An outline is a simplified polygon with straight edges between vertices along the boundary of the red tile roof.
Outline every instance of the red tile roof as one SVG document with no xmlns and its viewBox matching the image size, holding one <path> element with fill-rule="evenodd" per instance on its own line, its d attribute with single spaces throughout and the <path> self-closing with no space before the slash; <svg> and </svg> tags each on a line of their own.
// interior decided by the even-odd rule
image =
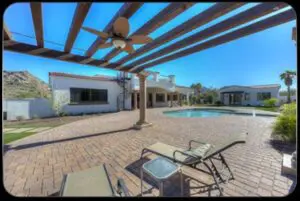
<svg viewBox="0 0 300 201">
<path fill-rule="evenodd" d="M 55 77 L 53 76 L 61 77 L 65 77 L 81 79 L 97 80 L 102 81 L 114 81 L 115 79 L 114 77 L 110 77 L 98 76 L 87 76 L 71 74 L 56 72 L 49 72 L 49 76 Z"/>
</svg>

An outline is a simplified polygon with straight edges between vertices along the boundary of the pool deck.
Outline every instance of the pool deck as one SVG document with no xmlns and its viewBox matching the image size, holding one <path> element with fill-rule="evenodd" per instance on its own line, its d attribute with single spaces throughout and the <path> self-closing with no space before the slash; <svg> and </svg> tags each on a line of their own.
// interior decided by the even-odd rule
<svg viewBox="0 0 300 201">
<path fill-rule="evenodd" d="M 171 118 L 163 115 L 162 111 L 177 110 L 179 108 L 156 108 L 147 110 L 147 117 L 149 122 L 153 123 L 153 126 L 140 130 L 135 130 L 131 128 L 139 117 L 139 111 L 126 111 L 98 116 L 74 122 L 44 131 L 4 146 L 5 152 L 3 157 L 4 167 L 4 186 L 9 193 L 16 196 L 48 196 L 57 193 L 61 186 L 63 174 L 82 170 L 105 163 L 113 184 L 116 184 L 117 177 L 123 178 L 132 196 L 140 196 L 140 190 L 139 169 L 143 163 L 153 157 L 153 155 L 140 159 L 142 149 L 149 146 L 158 141 L 183 148 L 187 147 L 188 141 L 192 139 L 208 142 L 214 144 L 220 143 L 228 135 L 238 134 L 248 132 L 246 143 L 237 145 L 225 151 L 224 155 L 235 179 L 221 184 L 225 196 L 284 196 L 290 193 L 296 184 L 295 177 L 281 174 L 282 153 L 295 151 L 294 149 L 286 150 L 284 146 L 279 146 L 270 143 L 271 127 L 275 117 L 229 116 L 198 118 Z M 184 196 L 216 196 L 218 192 L 209 188 L 213 184 L 211 176 L 203 173 L 186 168 L 184 172 Z M 176 177 L 166 182 L 164 196 L 178 196 L 178 181 Z M 158 196 L 158 189 L 156 184 L 148 178 L 144 183 L 146 184 L 144 192 L 145 196 Z"/>
</svg>

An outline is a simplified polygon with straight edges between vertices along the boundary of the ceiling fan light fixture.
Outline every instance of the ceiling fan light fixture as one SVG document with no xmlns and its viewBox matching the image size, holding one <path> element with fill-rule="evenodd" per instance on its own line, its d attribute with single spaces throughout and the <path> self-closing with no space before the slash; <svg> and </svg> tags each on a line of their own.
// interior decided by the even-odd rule
<svg viewBox="0 0 300 201">
<path fill-rule="evenodd" d="M 116 49 L 117 48 L 121 48 L 121 49 L 125 48 L 126 44 L 127 43 L 123 40 L 117 39 L 113 40 L 112 42 Z"/>
</svg>

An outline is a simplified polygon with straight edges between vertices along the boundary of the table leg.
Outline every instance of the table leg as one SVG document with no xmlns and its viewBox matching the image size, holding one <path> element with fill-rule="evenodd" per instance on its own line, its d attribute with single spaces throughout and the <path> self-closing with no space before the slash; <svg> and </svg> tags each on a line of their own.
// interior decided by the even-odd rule
<svg viewBox="0 0 300 201">
<path fill-rule="evenodd" d="M 163 196 L 163 181 L 158 182 L 160 183 L 160 196 Z"/>
<path fill-rule="evenodd" d="M 182 170 L 179 170 L 180 174 L 180 178 L 181 188 L 181 195 L 183 198 L 184 191 L 183 187 L 184 189 L 183 183 L 183 179 Z"/>
<path fill-rule="evenodd" d="M 141 167 L 140 171 L 141 183 L 141 198 L 143 195 L 143 170 Z"/>
</svg>

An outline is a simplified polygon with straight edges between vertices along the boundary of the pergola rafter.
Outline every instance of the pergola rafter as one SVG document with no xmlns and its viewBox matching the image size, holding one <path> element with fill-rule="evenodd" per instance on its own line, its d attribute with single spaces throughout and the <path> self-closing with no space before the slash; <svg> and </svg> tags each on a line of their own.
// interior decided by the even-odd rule
<svg viewBox="0 0 300 201">
<path fill-rule="evenodd" d="M 77 36 L 84 21 L 87 15 L 92 3 L 90 2 L 86 3 L 78 3 L 74 14 L 71 26 L 69 32 L 64 49 L 65 52 L 70 52 L 72 48 Z"/>
<path fill-rule="evenodd" d="M 274 16 L 258 22 L 254 24 L 208 41 L 203 43 L 170 55 L 173 52 L 182 48 L 233 28 L 268 14 L 274 11 L 287 6 L 287 4 L 275 2 L 276 3 L 263 3 L 249 9 L 201 31 L 140 59 L 123 66 L 123 63 L 135 58 L 145 53 L 179 37 L 180 36 L 201 26 L 244 5 L 244 3 L 217 3 L 209 8 L 159 37 L 152 42 L 139 48 L 135 53 L 128 55 L 118 60 L 122 62 L 108 63 L 106 58 L 114 56 L 119 53 L 113 51 L 104 57 L 105 59 L 95 59 L 88 55 L 82 56 L 70 53 L 77 36 L 90 7 L 92 3 L 78 3 L 70 28 L 66 42 L 64 46 L 64 51 L 60 51 L 44 48 L 42 16 L 42 7 L 41 3 L 30 3 L 35 33 L 37 42 L 36 46 L 18 42 L 12 40 L 11 35 L 5 24 L 3 24 L 4 37 L 3 42 L 5 50 L 53 59 L 87 65 L 103 67 L 128 72 L 138 73 L 147 68 L 160 64 L 222 44 L 263 30 L 295 19 L 295 14 L 292 10 L 286 11 Z M 195 3 L 172 3 L 143 25 L 135 34 L 148 34 L 160 27 L 165 23 L 193 5 Z M 141 7 L 142 3 L 125 3 L 109 23 L 106 27 L 104 31 L 110 30 L 114 22 L 119 16 L 130 17 Z M 86 53 L 93 51 L 93 44 Z M 99 43 L 96 41 L 105 42 L 97 39 L 94 43 Z"/>
<path fill-rule="evenodd" d="M 296 16 L 294 11 L 290 9 L 291 10 L 288 10 L 268 18 L 247 26 L 245 27 L 232 32 L 221 36 L 203 43 L 192 47 L 181 51 L 154 61 L 138 67 L 133 71 L 131 72 L 137 73 L 144 70 L 144 69 L 152 67 L 156 65 L 160 64 L 176 59 L 207 49 L 222 44 L 235 40 L 248 35 L 256 33 L 275 26 L 291 21 L 296 19 Z"/>
<path fill-rule="evenodd" d="M 8 28 L 4 22 L 3 24 L 3 28 L 4 36 L 4 40 L 12 40 L 12 37 L 10 32 Z"/>
<path fill-rule="evenodd" d="M 30 5 L 31 11 L 34 27 L 35 34 L 37 43 L 38 46 L 42 48 L 44 47 L 43 30 L 42 10 L 42 3 L 40 2 L 31 2 Z"/>
<path fill-rule="evenodd" d="M 154 31 L 171 20 L 173 19 L 180 14 L 185 11 L 189 8 L 195 4 L 191 2 L 184 2 L 182 3 L 171 3 L 165 8 L 156 15 L 150 20 L 146 23 L 140 28 L 132 34 L 130 35 L 137 35 L 141 34 L 143 35 L 147 35 Z M 105 56 L 104 55 L 103 60 L 109 60 L 121 53 L 122 51 L 115 48 L 111 51 Z"/>
<path fill-rule="evenodd" d="M 113 24 L 118 17 L 124 17 L 129 19 L 129 18 L 144 4 L 139 2 L 135 2 L 133 3 L 124 3 L 124 4 L 107 25 L 104 29 L 103 32 L 107 32 L 106 33 L 111 31 L 113 27 Z M 105 42 L 106 41 L 99 37 L 97 37 L 97 39 L 95 41 L 89 48 L 86 52 L 85 55 L 89 57 L 90 57 L 96 52 L 98 48 L 97 48 L 100 44 L 105 43 Z"/>
<path fill-rule="evenodd" d="M 212 6 L 204 11 L 188 20 L 182 24 L 176 27 L 154 40 L 150 43 L 143 46 L 134 52 L 134 53 L 127 55 L 116 62 L 117 63 L 122 64 L 153 49 L 163 44 L 179 37 L 186 33 L 203 25 L 219 17 L 228 13 L 233 10 L 238 8 L 245 4 L 246 3 L 216 3 L 216 4 Z M 108 65 L 109 69 L 112 66 Z"/>
<path fill-rule="evenodd" d="M 258 18 L 271 13 L 276 9 L 280 9 L 289 6 L 284 3 L 277 2 L 275 3 L 263 3 L 249 9 L 231 17 L 217 24 L 200 31 L 194 34 L 168 46 L 142 58 L 133 62 L 122 68 L 124 70 L 131 70 L 132 66 L 136 66 L 140 65 L 149 61 L 173 52 L 180 49 L 196 43 L 218 34 L 236 27 L 245 23 L 247 23 Z"/>
</svg>

